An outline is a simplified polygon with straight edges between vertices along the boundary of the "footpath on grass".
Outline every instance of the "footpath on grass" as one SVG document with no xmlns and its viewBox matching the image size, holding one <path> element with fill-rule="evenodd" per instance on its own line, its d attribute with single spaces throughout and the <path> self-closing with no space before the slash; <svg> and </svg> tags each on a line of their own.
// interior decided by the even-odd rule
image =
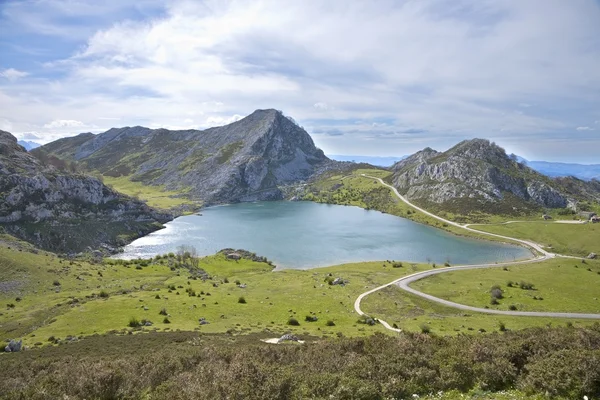
<svg viewBox="0 0 600 400">
<path fill-rule="evenodd" d="M 362 176 L 376 180 L 391 189 L 398 198 L 411 207 L 431 217 L 450 225 L 479 234 L 499 238 L 518 243 L 534 250 L 541 254 L 532 259 L 516 262 L 483 264 L 456 266 L 424 271 L 405 276 L 361 294 L 355 301 L 354 308 L 359 315 L 366 315 L 361 309 L 360 304 L 363 298 L 373 293 L 390 286 L 395 285 L 404 290 L 431 301 L 447 306 L 459 309 L 491 314 L 518 316 L 572 318 L 585 319 L 600 319 L 600 314 L 582 313 L 548 312 L 533 312 L 496 310 L 474 307 L 461 304 L 442 299 L 419 291 L 409 286 L 409 284 L 426 277 L 447 272 L 462 270 L 492 268 L 510 265 L 525 264 L 540 262 L 556 257 L 576 258 L 577 257 L 564 256 L 548 252 L 541 246 L 535 242 L 481 231 L 443 218 L 413 204 L 400 194 L 395 187 L 386 183 L 380 178 L 362 174 Z M 384 327 L 393 331 L 400 332 L 401 330 L 393 327 L 385 321 L 378 320 Z"/>
</svg>

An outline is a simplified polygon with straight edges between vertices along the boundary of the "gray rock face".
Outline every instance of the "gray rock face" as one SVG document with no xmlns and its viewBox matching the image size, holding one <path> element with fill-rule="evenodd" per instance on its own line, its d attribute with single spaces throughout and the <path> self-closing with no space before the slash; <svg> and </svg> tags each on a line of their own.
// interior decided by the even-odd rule
<svg viewBox="0 0 600 400">
<path fill-rule="evenodd" d="M 550 208 L 567 207 L 568 198 L 555 188 L 550 179 L 510 159 L 502 148 L 482 138 L 462 142 L 446 152 L 440 153 L 428 148 L 394 165 L 393 185 L 410 199 L 416 199 L 439 204 L 458 199 L 475 199 L 481 204 L 498 202 L 511 195 L 523 201 Z"/>
<path fill-rule="evenodd" d="M 5 352 L 18 352 L 22 350 L 22 340 L 17 341 L 15 340 L 10 340 L 9 344 L 4 348 Z"/>
<path fill-rule="evenodd" d="M 82 143 L 80 139 L 73 138 L 71 147 L 66 139 L 48 144 L 37 150 L 54 154 L 64 159 L 76 159 L 91 169 L 98 170 L 109 176 L 120 176 L 125 175 L 149 185 L 164 185 L 168 190 L 184 191 L 191 197 L 201 200 L 206 204 L 246 201 L 279 199 L 283 197 L 280 187 L 308 179 L 316 172 L 336 163 L 328 159 L 315 145 L 308 133 L 278 111 L 271 109 L 256 111 L 244 119 L 228 125 L 200 131 L 195 130 L 175 131 L 138 127 L 113 129 L 92 137 Z"/>
<path fill-rule="evenodd" d="M 99 247 L 104 241 L 104 248 L 122 244 L 117 236 L 124 233 L 134 236 L 148 233 L 159 228 L 159 224 L 172 219 L 170 214 L 156 211 L 139 201 L 120 194 L 109 188 L 96 178 L 62 171 L 50 165 L 45 165 L 18 145 L 15 138 L 7 132 L 0 131 L 0 223 L 9 233 L 32 242 L 37 246 L 51 250 L 68 252 L 72 251 L 79 252 L 88 246 Z M 78 227 L 86 230 L 78 235 Z"/>
</svg>

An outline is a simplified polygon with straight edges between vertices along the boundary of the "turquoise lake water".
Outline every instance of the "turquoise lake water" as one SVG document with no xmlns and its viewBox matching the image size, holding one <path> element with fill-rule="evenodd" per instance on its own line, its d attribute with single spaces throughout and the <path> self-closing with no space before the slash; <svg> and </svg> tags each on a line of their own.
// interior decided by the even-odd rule
<svg viewBox="0 0 600 400">
<path fill-rule="evenodd" d="M 244 203 L 203 209 L 201 216 L 195 215 L 180 217 L 166 224 L 166 228 L 132 242 L 118 258 L 146 258 L 174 251 L 182 244 L 194 246 L 200 255 L 211 255 L 224 248 L 246 249 L 271 260 L 280 268 L 308 269 L 350 262 L 376 260 L 395 260 L 459 264 L 470 264 L 509 261 L 530 257 L 532 252 L 522 247 L 461 237 L 399 217 L 354 207 L 320 204 L 309 202 L 281 202 L 266 202 Z"/>
</svg>

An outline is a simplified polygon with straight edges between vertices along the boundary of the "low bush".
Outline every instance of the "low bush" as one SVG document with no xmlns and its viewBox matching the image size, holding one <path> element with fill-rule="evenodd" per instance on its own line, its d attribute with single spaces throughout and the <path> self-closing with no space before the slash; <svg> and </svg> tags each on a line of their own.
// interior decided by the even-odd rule
<svg viewBox="0 0 600 400">
<path fill-rule="evenodd" d="M 300 324 L 298 320 L 292 317 L 288 319 L 287 324 L 293 326 L 299 326 Z"/>
<path fill-rule="evenodd" d="M 535 285 L 529 282 L 524 281 L 520 281 L 519 283 L 519 287 L 524 290 L 533 290 Z"/>
<path fill-rule="evenodd" d="M 129 321 L 128 326 L 132 328 L 137 328 L 141 326 L 142 325 L 140 321 L 136 318 L 135 317 L 131 317 Z"/>
<path fill-rule="evenodd" d="M 98 296 L 101 298 L 107 298 L 109 297 L 109 293 L 104 290 L 101 290 Z"/>
<path fill-rule="evenodd" d="M 326 322 L 326 326 L 332 327 L 330 326 L 335 326 L 335 322 L 333 320 L 329 320 Z"/>
<path fill-rule="evenodd" d="M 238 303 L 242 304 L 246 304 L 247 302 L 244 296 L 240 296 L 238 299 Z"/>
</svg>

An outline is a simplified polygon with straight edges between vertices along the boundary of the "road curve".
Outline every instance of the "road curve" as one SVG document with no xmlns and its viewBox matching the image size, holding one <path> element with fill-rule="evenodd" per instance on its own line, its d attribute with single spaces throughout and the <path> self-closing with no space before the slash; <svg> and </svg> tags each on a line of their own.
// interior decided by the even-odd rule
<svg viewBox="0 0 600 400">
<path fill-rule="evenodd" d="M 549 312 L 505 311 L 474 307 L 461 304 L 442 299 L 419 291 L 410 287 L 409 284 L 426 277 L 442 273 L 462 270 L 491 268 L 511 265 L 526 264 L 544 261 L 556 257 L 568 257 L 548 252 L 535 242 L 495 234 L 477 230 L 440 217 L 411 203 L 398 192 L 396 188 L 386 183 L 380 178 L 362 174 L 362 176 L 378 180 L 382 184 L 392 189 L 395 195 L 408 205 L 431 217 L 453 226 L 480 234 L 496 237 L 519 243 L 538 251 L 541 255 L 531 259 L 514 262 L 486 264 L 468 265 L 447 267 L 424 271 L 405 276 L 370 290 L 358 296 L 354 304 L 355 311 L 360 315 L 366 314 L 360 308 L 361 300 L 370 294 L 390 286 L 395 285 L 406 291 L 431 301 L 447 306 L 463 310 L 490 314 L 516 316 L 548 317 L 590 319 L 600 319 L 600 314 L 584 313 Z M 391 326 L 386 321 L 378 320 L 384 327 L 397 332 L 402 330 Z"/>
</svg>

